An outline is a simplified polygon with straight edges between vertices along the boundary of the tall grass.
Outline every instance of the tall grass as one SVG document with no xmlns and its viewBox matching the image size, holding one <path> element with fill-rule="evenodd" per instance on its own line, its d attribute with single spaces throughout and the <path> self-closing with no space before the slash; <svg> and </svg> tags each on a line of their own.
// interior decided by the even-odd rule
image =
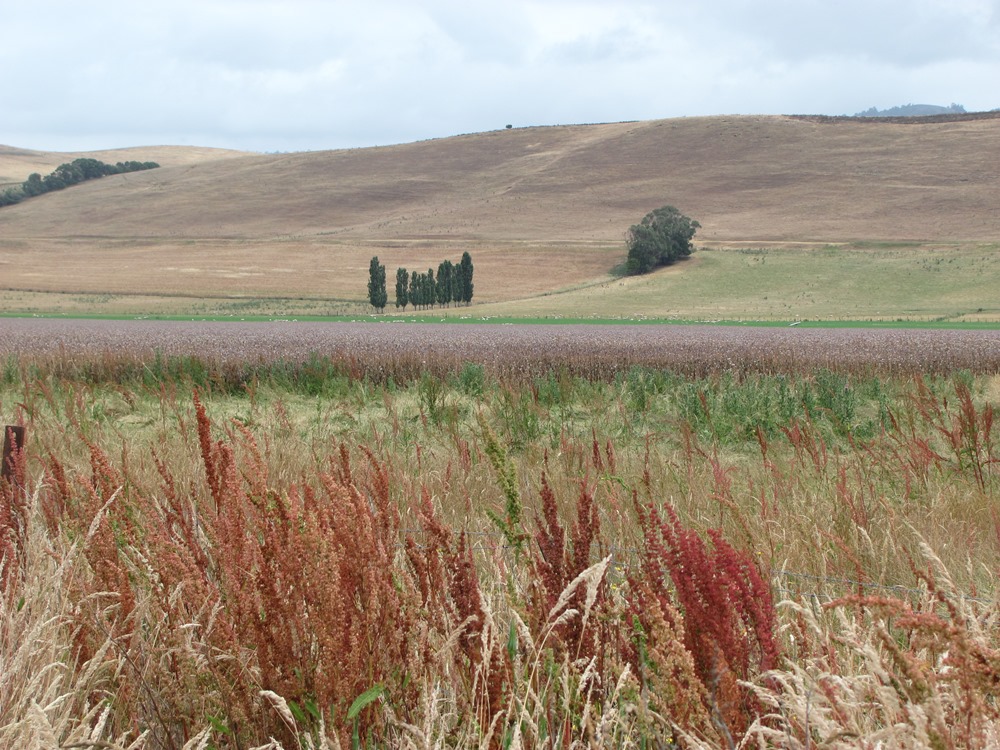
<svg viewBox="0 0 1000 750">
<path fill-rule="evenodd" d="M 18 363 L 19 377 L 0 388 L 0 416 L 27 427 L 28 443 L 3 490 L 0 735 L 9 746 L 214 747 L 733 747 L 756 742 L 777 746 L 986 747 L 997 741 L 1000 724 L 994 696 L 1000 669 L 995 580 L 1000 563 L 994 380 L 981 376 L 890 378 L 824 371 L 802 375 L 693 377 L 639 368 L 603 381 L 561 372 L 510 380 L 469 365 L 453 373 L 365 379 L 315 363 L 313 374 L 274 367 L 235 379 L 163 361 L 152 374 L 49 369 Z"/>
</svg>

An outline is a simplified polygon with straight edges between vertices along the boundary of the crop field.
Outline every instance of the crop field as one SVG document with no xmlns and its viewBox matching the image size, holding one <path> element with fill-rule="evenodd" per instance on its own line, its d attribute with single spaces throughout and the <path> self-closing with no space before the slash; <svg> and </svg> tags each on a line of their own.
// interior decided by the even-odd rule
<svg viewBox="0 0 1000 750">
<path fill-rule="evenodd" d="M 1000 743 L 1000 603 L 1000 448 L 994 414 L 1000 399 L 1000 347 L 995 331 L 878 331 L 638 326 L 464 326 L 191 323 L 7 320 L 0 334 L 0 421 L 26 429 L 0 484 L 0 744 L 7 747 L 198 748 L 477 748 L 992 747 Z"/>
<path fill-rule="evenodd" d="M 590 377 L 609 377 L 638 365 L 700 375 L 721 372 L 807 372 L 823 367 L 855 372 L 938 373 L 961 369 L 986 373 L 1000 371 L 1000 330 L 918 330 L 776 327 L 633 325 L 470 325 L 391 322 L 341 323 L 287 322 L 273 323 L 8 319 L 0 330 L 0 355 L 28 354 L 82 370 L 108 359 L 141 368 L 164 358 L 192 358 L 226 365 L 236 376 L 273 362 L 300 363 L 314 358 L 344 363 L 355 375 L 383 379 L 399 375 L 407 379 L 426 369 L 441 376 L 458 371 L 466 361 L 478 362 L 496 375 L 539 374 L 556 369 Z"/>
</svg>

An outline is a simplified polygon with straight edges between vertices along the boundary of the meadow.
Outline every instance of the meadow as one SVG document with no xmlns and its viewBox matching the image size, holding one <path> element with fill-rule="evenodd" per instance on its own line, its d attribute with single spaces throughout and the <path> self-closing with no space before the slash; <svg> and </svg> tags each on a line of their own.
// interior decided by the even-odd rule
<svg viewBox="0 0 1000 750">
<path fill-rule="evenodd" d="M 472 360 L 385 361 L 370 370 L 343 356 L 268 361 L 236 370 L 210 358 L 109 351 L 83 358 L 8 354 L 0 379 L 0 418 L 27 430 L 25 451 L 16 451 L 3 492 L 0 743 L 10 747 L 186 748 L 466 747 L 990 747 L 1000 742 L 1000 629 L 996 579 L 1000 564 L 999 449 L 993 415 L 1000 396 L 997 367 L 903 372 L 875 362 L 751 371 L 729 368 L 722 358 L 698 371 L 634 365 L 616 371 L 577 364 L 508 370 Z"/>
</svg>

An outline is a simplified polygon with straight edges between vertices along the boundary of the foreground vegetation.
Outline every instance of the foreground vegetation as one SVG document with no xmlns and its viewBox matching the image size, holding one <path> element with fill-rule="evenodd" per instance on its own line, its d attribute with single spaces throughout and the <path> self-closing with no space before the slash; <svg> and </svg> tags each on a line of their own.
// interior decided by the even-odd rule
<svg viewBox="0 0 1000 750">
<path fill-rule="evenodd" d="M 602 380 L 556 371 L 499 377 L 474 362 L 452 369 L 358 374 L 350 362 L 274 363 L 240 378 L 194 358 L 137 364 L 109 354 L 84 366 L 10 358 L 0 378 L 0 418 L 26 426 L 28 440 L 3 488 L 0 741 L 7 746 L 159 748 L 248 747 L 732 747 L 744 743 L 783 747 L 988 747 L 1000 743 L 1000 627 L 995 580 L 1000 564 L 999 450 L 992 414 L 1000 394 L 997 375 L 891 376 L 877 370 L 694 376 L 638 367 Z"/>
</svg>

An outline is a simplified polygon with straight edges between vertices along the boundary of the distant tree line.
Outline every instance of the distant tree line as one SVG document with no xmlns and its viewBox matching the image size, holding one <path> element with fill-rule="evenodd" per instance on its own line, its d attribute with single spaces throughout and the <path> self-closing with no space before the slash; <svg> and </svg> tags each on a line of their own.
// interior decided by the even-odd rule
<svg viewBox="0 0 1000 750">
<path fill-rule="evenodd" d="M 458 265 L 447 259 L 440 263 L 436 275 L 432 267 L 424 273 L 415 271 L 411 272 L 401 267 L 397 269 L 395 288 L 395 306 L 405 311 L 407 305 L 412 305 L 415 310 L 471 303 L 474 288 L 473 277 L 474 266 L 470 254 L 465 251 Z M 368 289 L 369 302 L 377 311 L 382 311 L 387 303 L 386 276 L 385 267 L 375 256 L 371 259 Z"/>
<path fill-rule="evenodd" d="M 963 104 L 953 103 L 947 107 L 938 105 L 916 104 L 911 103 L 882 110 L 874 107 L 854 115 L 856 117 L 875 117 L 879 118 L 898 117 L 911 117 L 930 116 L 948 114 L 963 114 L 967 112 Z"/>
<path fill-rule="evenodd" d="M 111 165 L 92 158 L 78 158 L 71 162 L 62 164 L 44 178 L 38 173 L 33 173 L 19 186 L 11 187 L 0 193 L 0 206 L 16 204 L 27 198 L 34 197 L 51 191 L 63 189 L 82 182 L 110 175 L 152 169 L 161 166 L 154 162 L 124 161 Z"/>
</svg>

